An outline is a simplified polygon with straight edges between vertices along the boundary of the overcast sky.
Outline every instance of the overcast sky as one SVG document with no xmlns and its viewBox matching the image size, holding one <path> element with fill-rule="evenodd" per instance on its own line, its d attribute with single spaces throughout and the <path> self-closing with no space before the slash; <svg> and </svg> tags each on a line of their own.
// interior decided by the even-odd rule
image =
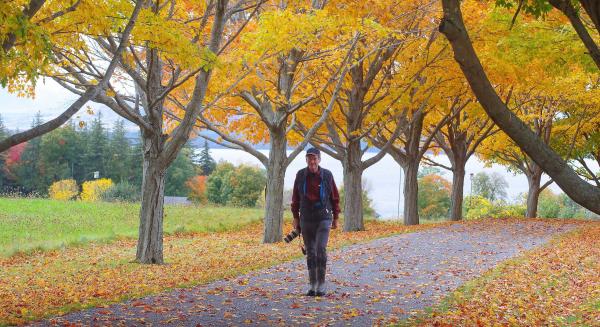
<svg viewBox="0 0 600 327">
<path fill-rule="evenodd" d="M 13 94 L 8 93 L 7 90 L 0 88 L 0 114 L 5 125 L 12 130 L 18 129 L 23 130 L 30 127 L 34 116 L 39 110 L 44 121 L 54 118 L 59 115 L 69 107 L 77 98 L 77 96 L 69 92 L 50 79 L 44 81 L 40 80 L 37 85 L 35 98 L 20 98 Z M 121 118 L 103 105 L 88 102 L 73 118 L 77 121 L 88 121 L 94 118 L 101 111 L 103 121 L 110 127 L 116 120 Z M 89 115 L 85 109 L 88 106 L 93 107 L 94 115 Z M 128 124 L 128 129 L 136 130 L 136 127 L 132 124 Z"/>
</svg>

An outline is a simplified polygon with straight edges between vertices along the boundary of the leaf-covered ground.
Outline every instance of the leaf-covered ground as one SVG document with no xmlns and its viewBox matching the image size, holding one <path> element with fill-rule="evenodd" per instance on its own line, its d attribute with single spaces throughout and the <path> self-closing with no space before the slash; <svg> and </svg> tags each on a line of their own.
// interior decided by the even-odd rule
<svg viewBox="0 0 600 327">
<path fill-rule="evenodd" d="M 578 230 L 559 237 L 547 245 L 533 250 L 518 258 L 507 261 L 483 276 L 468 283 L 452 294 L 427 314 L 411 318 L 405 323 L 410 325 L 459 326 L 517 325 L 524 326 L 600 326 L 600 223 L 590 223 L 581 226 Z"/>
<path fill-rule="evenodd" d="M 197 237 L 190 243 L 175 246 L 175 240 L 169 240 L 171 252 L 181 253 L 188 249 L 205 247 L 211 254 L 205 254 L 200 262 L 186 254 L 173 258 L 171 265 L 159 267 L 143 267 L 136 265 L 122 264 L 106 278 L 93 280 L 90 284 L 107 283 L 107 290 L 114 290 L 115 294 L 94 294 L 88 300 L 98 297 L 104 301 L 112 295 L 151 292 L 178 285 L 174 278 L 201 277 L 187 284 L 230 276 L 238 276 L 193 287 L 141 298 L 106 307 L 81 311 L 47 321 L 41 324 L 136 324 L 149 323 L 155 325 L 304 325 L 308 324 L 357 325 L 386 324 L 406 318 L 429 306 L 436 304 L 450 292 L 469 280 L 477 277 L 500 262 L 546 242 L 553 236 L 577 227 L 588 228 L 591 224 L 544 220 L 506 220 L 502 219 L 450 224 L 348 247 L 330 253 L 330 294 L 322 298 L 312 298 L 301 296 L 306 290 L 306 274 L 303 259 L 244 274 L 242 272 L 272 265 L 287 258 L 297 257 L 297 249 L 279 245 L 256 245 L 256 233 L 260 233 L 259 225 L 245 232 L 208 236 L 206 242 Z M 366 233 L 334 233 L 333 244 L 338 245 L 379 236 L 374 230 L 403 231 L 400 227 L 369 225 L 371 231 Z M 480 310 L 479 315 L 493 319 L 489 312 Z M 31 300 L 39 299 L 40 295 L 32 295 Z M 511 294 L 503 294 L 509 302 Z M 211 271 L 219 276 L 209 276 Z M 148 277 L 149 282 L 144 282 L 144 276 Z"/>
<path fill-rule="evenodd" d="M 82 308 L 101 305 L 160 292 L 178 287 L 190 286 L 239 275 L 256 269 L 268 267 L 301 256 L 298 245 L 282 244 L 269 245 L 261 244 L 262 223 L 252 223 L 237 231 L 209 233 L 176 234 L 165 237 L 164 245 L 166 265 L 141 265 L 129 262 L 135 257 L 136 240 L 132 239 L 118 239 L 109 243 L 90 243 L 79 246 L 49 251 L 39 251 L 32 254 L 22 254 L 0 259 L 0 324 L 19 324 L 34 319 L 61 314 Z M 428 229 L 431 225 L 407 227 L 394 223 L 366 222 L 367 232 L 342 233 L 338 230 L 333 232 L 330 247 L 338 247 L 394 234 Z M 287 225 L 283 230 L 291 230 L 291 225 Z"/>
</svg>

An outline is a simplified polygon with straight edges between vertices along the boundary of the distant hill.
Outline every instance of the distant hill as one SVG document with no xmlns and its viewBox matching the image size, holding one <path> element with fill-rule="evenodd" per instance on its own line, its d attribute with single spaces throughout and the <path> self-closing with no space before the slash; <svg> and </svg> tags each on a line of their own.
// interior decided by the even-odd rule
<svg viewBox="0 0 600 327">
<path fill-rule="evenodd" d="M 189 141 L 192 148 L 200 148 L 204 147 L 205 138 L 200 137 L 195 137 Z M 140 142 L 140 135 L 138 131 L 130 130 L 126 132 L 126 137 L 132 142 L 136 143 Z M 208 141 L 208 144 L 211 149 L 226 149 L 227 147 L 221 145 L 210 141 Z M 260 150 L 269 149 L 269 144 L 260 144 L 253 147 Z M 218 136 L 215 132 L 202 132 L 206 135 L 217 140 Z"/>
</svg>

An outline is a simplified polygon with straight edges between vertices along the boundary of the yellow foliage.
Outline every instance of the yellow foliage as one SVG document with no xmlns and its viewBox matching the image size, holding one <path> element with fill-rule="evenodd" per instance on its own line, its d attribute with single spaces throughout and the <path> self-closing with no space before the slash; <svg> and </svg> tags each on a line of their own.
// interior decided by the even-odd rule
<svg viewBox="0 0 600 327">
<path fill-rule="evenodd" d="M 73 199 L 79 194 L 79 189 L 74 179 L 64 179 L 66 180 L 61 180 L 53 183 L 50 187 L 48 192 L 51 199 L 60 200 L 64 201 Z"/>
<path fill-rule="evenodd" d="M 94 202 L 98 201 L 103 193 L 113 186 L 113 183 L 111 179 L 104 178 L 96 180 L 84 182 L 82 185 L 81 200 L 86 201 Z"/>
</svg>

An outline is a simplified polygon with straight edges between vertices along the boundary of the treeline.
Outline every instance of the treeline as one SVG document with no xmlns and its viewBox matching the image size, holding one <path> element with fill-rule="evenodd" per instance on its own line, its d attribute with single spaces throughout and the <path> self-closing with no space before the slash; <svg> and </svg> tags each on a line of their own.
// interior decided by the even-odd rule
<svg viewBox="0 0 600 327">
<path fill-rule="evenodd" d="M 98 200 L 139 201 L 142 182 L 142 151 L 140 138 L 129 138 L 123 121 L 117 121 L 110 130 L 99 115 L 88 124 L 77 124 L 72 121 L 49 133 L 12 148 L 0 156 L 0 193 L 22 195 L 47 196 L 65 200 L 79 198 L 79 188 L 84 192 L 86 183 L 95 180 L 110 180 L 111 187 L 93 197 Z M 191 146 L 184 147 L 166 173 L 165 196 L 185 196 L 196 202 L 213 204 L 252 207 L 256 205 L 263 192 L 266 179 L 265 170 L 245 165 L 235 166 L 226 162 L 217 164 L 211 155 L 206 141 L 203 149 L 196 154 Z M 0 115 L 0 138 L 9 135 Z M 38 126 L 43 123 L 39 113 L 31 125 Z M 59 196 L 53 196 L 51 189 L 60 189 Z"/>
<path fill-rule="evenodd" d="M 99 115 L 88 124 L 77 124 L 73 121 L 47 134 L 12 148 L 0 157 L 0 193 L 6 193 L 47 195 L 50 185 L 59 180 L 72 179 L 80 185 L 87 181 L 99 178 L 107 178 L 118 184 L 122 183 L 129 184 L 139 193 L 142 183 L 142 149 L 139 137 L 129 138 L 123 121 L 117 121 L 112 128 L 108 128 Z M 205 160 L 199 156 L 194 157 L 191 147 L 185 147 L 167 171 L 165 194 L 173 196 L 188 196 L 189 190 L 184 183 L 197 174 L 203 174 L 206 166 Z M 0 138 L 7 137 L 9 133 L 0 116 Z M 36 127 L 44 122 L 38 113 L 31 125 Z"/>
<path fill-rule="evenodd" d="M 526 215 L 527 209 L 527 192 L 510 201 L 507 196 L 508 183 L 500 174 L 494 173 L 479 172 L 471 177 L 471 189 L 465 200 L 462 210 L 462 215 L 466 219 L 514 217 L 522 217 Z M 433 167 L 426 166 L 419 170 L 418 179 L 418 205 L 420 217 L 430 220 L 443 220 L 447 218 L 451 208 L 452 183 L 443 177 L 440 170 Z M 549 189 L 545 189 L 540 194 L 537 209 L 539 218 L 591 218 L 596 217 L 593 213 L 577 204 L 564 193 L 556 194 Z"/>
</svg>

